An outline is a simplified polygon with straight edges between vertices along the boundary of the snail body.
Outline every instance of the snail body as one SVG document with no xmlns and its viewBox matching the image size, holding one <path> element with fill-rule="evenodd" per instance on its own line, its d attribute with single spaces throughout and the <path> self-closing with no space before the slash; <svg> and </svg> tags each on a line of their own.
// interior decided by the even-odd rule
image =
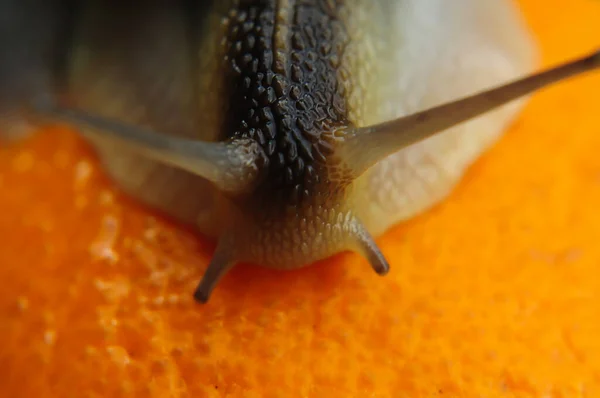
<svg viewBox="0 0 600 398">
<path fill-rule="evenodd" d="M 216 252 L 194 296 L 205 303 L 220 278 L 238 262 L 251 262 L 274 268 L 297 268 L 348 249 L 363 254 L 377 273 L 385 275 L 390 267 L 373 239 L 393 225 L 423 211 L 444 198 L 458 182 L 467 167 L 500 136 L 522 107 L 526 95 L 544 85 L 597 67 L 597 56 L 498 87 L 535 71 L 537 50 L 513 4 L 503 0 L 409 0 L 361 1 L 298 0 L 232 1 L 216 2 L 150 2 L 142 7 L 117 2 L 85 1 L 69 14 L 70 22 L 63 36 L 47 92 L 60 100 L 38 101 L 38 112 L 74 123 L 95 147 L 109 174 L 130 194 L 186 222 L 194 223 L 202 232 L 218 240 Z"/>
</svg>

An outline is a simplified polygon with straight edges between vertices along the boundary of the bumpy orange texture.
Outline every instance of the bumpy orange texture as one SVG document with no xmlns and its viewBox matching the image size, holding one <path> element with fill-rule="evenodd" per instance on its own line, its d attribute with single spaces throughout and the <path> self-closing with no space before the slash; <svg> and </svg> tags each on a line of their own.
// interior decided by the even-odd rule
<svg viewBox="0 0 600 398">
<path fill-rule="evenodd" d="M 385 234 L 379 241 L 393 268 L 387 277 L 376 276 L 360 256 L 345 254 L 295 272 L 277 272 L 250 265 L 240 266 L 224 279 L 207 306 L 194 303 L 191 294 L 212 253 L 213 245 L 127 198 L 107 179 L 90 149 L 71 130 L 45 130 L 26 142 L 0 149 L 0 397 L 100 397 L 137 396 L 160 397 L 388 397 L 600 397 L 600 77 L 597 73 L 565 83 L 538 94 L 503 140 L 475 165 L 449 199 L 426 214 Z M 600 1 L 522 0 L 522 6 L 541 43 L 545 66 L 578 56 L 600 45 Z"/>
</svg>

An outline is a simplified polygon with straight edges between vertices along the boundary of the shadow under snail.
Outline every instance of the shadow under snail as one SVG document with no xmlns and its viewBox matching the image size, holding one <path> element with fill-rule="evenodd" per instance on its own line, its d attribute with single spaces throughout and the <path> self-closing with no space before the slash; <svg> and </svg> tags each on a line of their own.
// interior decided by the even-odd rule
<svg viewBox="0 0 600 398">
<path fill-rule="evenodd" d="M 61 120 L 74 125 L 94 145 L 109 174 L 131 195 L 188 223 L 194 223 L 201 232 L 218 240 L 216 251 L 194 295 L 199 302 L 206 302 L 220 279 L 238 262 L 250 262 L 273 268 L 297 268 L 343 251 L 356 251 L 365 257 L 377 274 L 385 275 L 390 267 L 373 239 L 391 226 L 424 211 L 447 196 L 469 166 L 497 140 L 522 107 L 527 96 L 551 84 L 600 67 L 600 52 L 537 72 L 537 48 L 515 6 L 509 0 L 379 0 L 150 1 L 143 3 L 108 1 L 47 1 L 26 34 L 17 22 L 31 17 L 24 3 L 6 0 L 0 5 L 16 22 L 1 22 L 0 106 L 31 120 L 39 118 Z M 9 52 L 25 46 L 30 52 Z"/>
</svg>

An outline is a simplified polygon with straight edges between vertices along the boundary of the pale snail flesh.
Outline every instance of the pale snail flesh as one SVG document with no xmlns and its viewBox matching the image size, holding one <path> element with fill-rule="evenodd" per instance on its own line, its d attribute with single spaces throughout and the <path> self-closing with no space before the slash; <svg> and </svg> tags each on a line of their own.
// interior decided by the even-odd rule
<svg viewBox="0 0 600 398">
<path fill-rule="evenodd" d="M 390 267 L 373 239 L 393 225 L 422 212 L 447 196 L 468 167 L 497 140 L 520 110 L 527 95 L 554 82 L 598 68 L 599 53 L 535 74 L 538 51 L 515 5 L 507 0 L 345 0 L 294 0 L 149 2 L 135 6 L 122 2 L 83 1 L 66 15 L 68 29 L 64 29 L 48 87 L 34 103 L 36 113 L 75 124 L 96 148 L 109 174 L 130 194 L 186 222 L 195 223 L 202 232 L 217 239 L 217 248 L 194 297 L 206 303 L 219 280 L 238 262 L 250 262 L 273 268 L 297 268 L 346 250 L 361 253 L 378 274 L 385 275 Z"/>
</svg>

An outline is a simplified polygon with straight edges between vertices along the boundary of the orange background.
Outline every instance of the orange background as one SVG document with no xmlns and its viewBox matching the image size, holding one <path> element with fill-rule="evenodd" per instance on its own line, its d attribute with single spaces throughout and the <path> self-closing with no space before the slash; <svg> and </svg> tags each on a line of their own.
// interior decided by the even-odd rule
<svg viewBox="0 0 600 398">
<path fill-rule="evenodd" d="M 426 214 L 386 234 L 379 241 L 393 268 L 387 277 L 376 276 L 362 258 L 348 253 L 298 271 L 280 272 L 242 265 L 225 278 L 205 307 L 192 302 L 192 293 L 213 251 L 212 245 L 124 197 L 102 172 L 92 152 L 70 130 L 45 130 L 26 142 L 0 151 L 0 397 L 150 396 L 154 397 L 247 396 L 307 396 L 600 397 L 600 73 L 566 82 L 537 94 L 505 138 L 473 167 L 449 199 Z M 600 1 L 522 0 L 523 8 L 541 43 L 545 65 L 555 64 L 600 46 Z"/>
</svg>

